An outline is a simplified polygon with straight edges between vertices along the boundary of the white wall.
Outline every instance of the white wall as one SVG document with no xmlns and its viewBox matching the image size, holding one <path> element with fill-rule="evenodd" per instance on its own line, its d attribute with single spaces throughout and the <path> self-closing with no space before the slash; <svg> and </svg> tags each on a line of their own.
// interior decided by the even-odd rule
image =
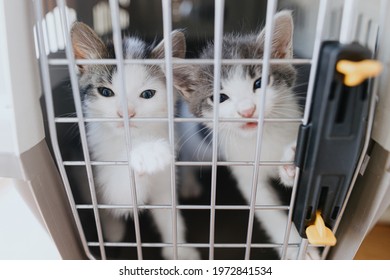
<svg viewBox="0 0 390 280">
<path fill-rule="evenodd" d="M 2 137 L 0 137 L 0 153 L 11 153 L 16 155 L 21 154 L 37 144 L 44 139 L 44 132 L 41 112 L 39 102 L 39 98 L 41 94 L 38 64 L 35 53 L 33 34 L 33 24 L 32 1 L 18 0 L 9 1 L 5 0 L 0 0 L 0 80 L 2 87 L 0 94 L 0 126 L 2 133 Z"/>
</svg>

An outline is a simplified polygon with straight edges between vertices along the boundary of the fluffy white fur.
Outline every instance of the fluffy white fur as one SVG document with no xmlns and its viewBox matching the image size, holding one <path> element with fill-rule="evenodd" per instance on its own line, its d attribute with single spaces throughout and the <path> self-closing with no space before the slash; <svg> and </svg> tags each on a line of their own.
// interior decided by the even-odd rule
<svg viewBox="0 0 390 280">
<path fill-rule="evenodd" d="M 221 93 L 229 97 L 219 104 L 219 118 L 258 118 L 259 114 L 261 88 L 254 89 L 254 85 L 260 74 L 251 76 L 245 72 L 244 67 L 232 67 L 225 71 L 221 78 Z M 257 124 L 248 122 L 220 122 L 218 127 L 219 139 L 219 149 L 224 159 L 228 161 L 241 161 L 254 162 L 257 140 Z M 294 143 L 297 138 L 298 124 L 277 122 L 269 123 L 264 123 L 261 144 L 261 161 L 277 162 L 282 161 L 293 161 L 295 153 Z M 284 79 L 293 79 L 291 70 L 282 68 L 274 71 L 286 71 L 284 75 L 274 76 L 272 72 L 267 86 L 264 111 L 265 118 L 287 118 L 296 119 L 301 117 L 301 112 L 297 99 L 288 83 Z M 295 174 L 295 167 L 291 165 L 280 166 L 260 165 L 257 183 L 256 205 L 269 206 L 282 205 L 277 194 L 269 182 L 270 178 L 280 178 L 281 182 L 289 188 L 293 185 Z M 210 98 L 212 92 L 206 93 L 196 90 L 203 85 L 197 80 L 206 76 L 204 84 L 209 80 L 210 70 L 205 68 L 195 68 L 188 75 L 188 83 L 192 86 L 180 86 L 179 80 L 177 83 L 194 114 L 206 118 L 212 118 L 214 103 Z M 292 39 L 293 25 L 291 13 L 286 10 L 275 15 L 275 31 L 273 39 L 272 52 L 272 58 L 292 58 Z M 268 234 L 272 243 L 284 243 L 287 221 L 287 211 L 275 210 L 258 210 L 254 214 Z M 238 183 L 238 187 L 247 201 L 251 201 L 254 172 L 254 166 L 237 165 L 229 167 Z M 256 36 L 249 37 L 231 36 L 223 47 L 224 58 L 249 58 L 247 57 L 235 57 L 240 51 L 235 43 L 241 41 L 242 45 L 255 42 L 264 42 L 264 30 Z M 299 243 L 301 239 L 293 225 L 289 242 Z M 298 251 L 296 248 L 287 248 L 287 259 L 296 259 Z M 309 249 L 306 258 L 311 259 L 318 259 L 319 255 L 317 249 Z M 213 44 L 204 50 L 204 58 L 212 57 Z M 265 86 L 266 79 L 264 77 L 261 86 Z M 177 77 L 183 77 L 182 72 L 178 72 Z M 208 122 L 206 125 L 212 128 L 212 123 Z M 287 78 L 287 74 L 292 76 Z"/>
<path fill-rule="evenodd" d="M 171 205 L 171 177 L 170 164 L 173 157 L 168 140 L 168 126 L 161 122 L 130 122 L 131 142 L 131 150 L 129 159 L 131 167 L 134 170 L 138 204 Z M 137 117 L 167 117 L 166 85 L 162 81 L 149 76 L 142 66 L 127 65 L 125 71 L 128 105 L 128 115 L 133 115 Z M 95 161 L 127 161 L 126 145 L 123 124 L 118 122 L 90 123 L 88 127 L 88 142 Z M 96 184 L 99 188 L 100 203 L 114 205 L 133 205 L 130 187 L 129 167 L 125 166 L 96 166 L 95 171 Z M 115 117 L 119 114 L 123 115 L 119 93 L 115 98 L 106 98 L 98 95 L 98 100 L 94 100 L 93 108 L 96 112 L 95 116 Z M 153 210 L 151 212 L 164 242 L 172 243 L 172 220 L 171 211 L 163 210 Z M 104 217 L 104 222 L 110 226 L 104 226 L 104 234 L 109 241 L 122 241 L 125 230 L 123 223 L 117 223 L 116 228 L 109 224 L 112 217 Z M 185 243 L 185 226 L 182 217 L 178 213 L 177 228 L 178 243 Z M 186 259 L 198 259 L 199 255 L 194 249 L 179 247 L 179 257 Z M 127 209 L 113 209 L 111 213 L 118 218 L 131 216 L 132 211 Z M 143 99 L 138 96 L 142 91 L 151 88 L 157 91 L 156 95 L 150 99 Z M 118 86 L 120 80 L 118 75 L 114 73 L 112 86 L 113 92 L 120 93 Z M 163 256 L 168 259 L 173 257 L 171 248 L 163 248 Z"/>
<path fill-rule="evenodd" d="M 134 122 L 130 119 L 131 148 L 129 157 L 123 122 L 89 122 L 87 128 L 87 137 L 91 156 L 94 161 L 129 161 L 131 167 L 134 172 L 137 198 L 137 203 L 141 205 L 172 205 L 171 163 L 173 156 L 169 143 L 167 122 Z M 115 70 L 110 73 L 103 72 L 107 69 L 82 67 L 80 83 L 85 86 L 92 82 L 99 71 L 112 77 L 97 81 L 93 88 L 89 87 L 83 102 L 84 113 L 88 117 L 101 117 L 116 118 L 124 116 L 132 118 L 155 117 L 168 117 L 167 93 L 164 75 L 161 69 L 154 69 L 141 65 L 126 65 L 124 71 L 126 87 L 127 111 L 123 112 L 121 93 L 120 88 L 121 78 Z M 93 170 L 95 183 L 98 193 L 98 199 L 101 204 L 133 206 L 133 199 L 131 189 L 130 170 L 128 165 L 114 165 L 110 166 L 95 166 Z M 124 208 L 101 212 L 104 239 L 115 242 L 122 241 L 126 230 L 125 225 L 125 219 L 133 215 L 131 208 Z M 93 43 L 101 44 L 100 39 L 85 25 L 78 23 L 72 29 L 73 43 L 76 55 L 87 57 L 95 48 Z M 172 210 L 162 209 L 150 210 L 164 243 L 172 243 Z M 124 43 L 126 58 L 139 57 L 145 47 L 145 43 L 137 39 L 130 38 Z M 200 255 L 194 248 L 178 247 L 178 255 L 179 259 L 199 259 Z M 177 243 L 185 243 L 185 223 L 179 211 L 177 211 Z M 115 95 L 110 97 L 105 97 L 98 93 L 98 87 L 105 87 L 111 89 Z M 162 251 L 164 259 L 173 259 L 173 252 L 172 247 L 163 247 Z M 156 93 L 152 98 L 147 99 L 140 97 L 142 92 L 151 89 Z M 104 57 L 101 53 L 105 53 L 104 46 L 100 46 L 99 57 Z M 151 52 L 161 52 L 162 43 Z M 83 50 L 78 49 L 78 44 L 83 46 Z M 76 39 L 84 38 L 81 43 Z M 174 38 L 179 33 L 173 33 Z"/>
<path fill-rule="evenodd" d="M 257 126 L 238 122 L 236 123 L 220 123 L 219 131 L 220 133 L 220 148 L 224 156 L 227 161 L 245 161 L 254 162 L 257 139 Z M 245 88 L 245 85 L 249 86 L 253 85 L 253 81 L 248 81 L 242 80 L 242 75 L 236 75 L 229 81 L 228 85 L 224 86 L 224 92 L 229 92 L 230 100 L 220 104 L 220 117 L 227 118 L 237 117 L 244 112 L 254 109 L 254 114 L 247 117 L 258 118 L 259 101 L 258 94 L 253 94 L 251 90 L 244 90 L 238 91 L 237 88 Z M 288 146 L 295 141 L 297 134 L 297 125 L 287 124 L 287 125 L 271 123 L 265 123 L 261 143 L 261 161 L 279 161 L 286 158 L 284 147 Z M 275 192 L 270 185 L 269 178 L 283 178 L 285 184 L 288 183 L 291 187 L 294 175 L 290 176 L 286 171 L 290 166 L 283 167 L 267 166 L 260 166 L 257 187 L 256 205 L 266 205 L 264 206 L 280 205 L 280 201 Z M 274 243 L 283 243 L 284 239 L 287 221 L 287 215 L 279 210 L 264 210 L 255 212 L 255 216 L 261 221 L 264 228 Z M 249 166 L 231 166 L 232 173 L 237 180 L 239 189 L 248 202 L 250 201 L 253 182 L 254 167 Z M 272 110 L 273 99 L 279 97 L 270 85 L 267 91 L 267 101 L 265 107 L 265 118 L 269 117 Z M 291 97 L 291 112 L 296 112 L 296 115 L 291 114 L 291 118 L 299 118 L 297 105 L 292 94 L 284 98 Z M 299 242 L 300 238 L 293 228 L 291 242 Z M 291 259 L 295 259 L 297 250 L 289 250 L 287 257 Z M 288 159 L 292 162 L 293 158 Z"/>
</svg>

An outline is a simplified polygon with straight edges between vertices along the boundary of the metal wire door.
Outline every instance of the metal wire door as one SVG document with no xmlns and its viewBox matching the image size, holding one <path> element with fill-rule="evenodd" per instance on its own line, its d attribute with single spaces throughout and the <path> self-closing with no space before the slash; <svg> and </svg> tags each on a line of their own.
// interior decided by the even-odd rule
<svg viewBox="0 0 390 280">
<path fill-rule="evenodd" d="M 48 20 L 46 14 L 48 1 L 34 0 L 36 24 L 35 29 L 41 69 L 42 83 L 45 96 L 48 124 L 53 152 L 68 198 L 84 250 L 90 259 L 108 259 L 116 249 L 132 251 L 130 256 L 142 260 L 150 248 L 153 259 L 154 250 L 169 246 L 175 248 L 173 257 L 177 258 L 177 247 L 191 247 L 203 250 L 203 257 L 209 259 L 222 258 L 225 249 L 240 250 L 240 256 L 244 259 L 258 258 L 252 251 L 267 249 L 279 249 L 285 259 L 287 248 L 299 248 L 298 258 L 303 258 L 307 249 L 307 240 L 292 244 L 288 242 L 292 225 L 291 221 L 296 191 L 297 177 L 287 204 L 274 206 L 256 205 L 256 197 L 257 183 L 252 184 L 252 199 L 246 204 L 221 204 L 217 203 L 218 183 L 225 174 L 218 168 L 235 165 L 254 166 L 253 178 L 257 178 L 259 170 L 262 166 L 292 165 L 294 162 L 265 162 L 260 160 L 264 123 L 290 123 L 307 124 L 309 118 L 310 108 L 321 43 L 326 39 L 338 39 L 342 42 L 350 42 L 357 39 L 375 51 L 380 24 L 384 17 L 383 13 L 375 21 L 362 13 L 356 14 L 357 1 L 347 1 L 343 2 L 322 0 L 309 5 L 316 16 L 313 25 L 314 34 L 305 34 L 310 45 L 308 58 L 297 58 L 280 60 L 272 59 L 270 55 L 273 30 L 273 18 L 277 10 L 286 7 L 300 7 L 301 1 L 267 1 L 264 20 L 266 37 L 263 60 L 224 60 L 221 53 L 224 22 L 225 1 L 217 0 L 214 4 L 213 36 L 215 57 L 211 60 L 185 59 L 179 63 L 186 64 L 214 64 L 214 99 L 219 98 L 219 90 L 221 66 L 225 64 L 245 64 L 262 65 L 263 75 L 268 76 L 270 65 L 277 63 L 291 64 L 297 67 L 310 66 L 303 118 L 297 119 L 266 119 L 262 113 L 255 121 L 259 123 L 254 162 L 229 162 L 218 159 L 218 128 L 221 122 L 238 120 L 227 120 L 219 119 L 218 105 L 214 111 L 213 119 L 206 119 L 214 124 L 211 145 L 212 161 L 184 161 L 174 158 L 171 163 L 172 205 L 141 205 L 134 198 L 131 205 L 115 205 L 99 204 L 97 197 L 93 166 L 125 166 L 129 168 L 132 197 L 136 198 L 136 186 L 133 172 L 128 161 L 103 162 L 91 160 L 85 125 L 89 122 L 124 122 L 125 136 L 128 144 L 126 152 L 128 156 L 131 149 L 131 132 L 128 119 L 87 118 L 83 115 L 77 74 L 75 70 L 78 64 L 108 64 L 117 66 L 118 75 L 123 78 L 119 88 L 122 93 L 126 91 L 124 80 L 124 67 L 128 64 L 155 65 L 164 65 L 168 95 L 168 117 L 154 120 L 167 123 L 171 150 L 175 152 L 175 123 L 200 123 L 206 120 L 192 117 L 183 118 L 175 114 L 173 78 L 173 59 L 171 55 L 167 55 L 164 59 L 152 60 L 128 60 L 123 57 L 121 28 L 126 22 L 121 15 L 124 1 L 109 0 L 107 5 L 111 21 L 113 40 L 115 48 L 115 59 L 75 60 L 70 35 L 70 18 L 74 17 L 67 6 L 71 1 L 59 0 L 55 3 L 49 1 L 56 9 L 54 19 Z M 203 166 L 210 169 L 208 204 L 176 204 L 177 198 L 177 169 L 190 166 Z M 131 221 L 135 239 L 122 242 L 109 242 L 104 239 L 101 222 L 101 212 L 113 208 L 131 209 L 135 215 Z M 143 224 L 140 212 L 146 210 L 164 209 L 171 210 L 173 235 L 171 245 L 157 241 L 146 241 L 142 239 Z M 256 234 L 255 211 L 282 211 L 288 214 L 288 223 L 279 229 L 285 233 L 284 243 L 278 244 L 253 241 Z M 206 215 L 208 223 L 202 231 L 207 231 L 207 238 L 183 244 L 179 243 L 176 235 L 177 211 L 188 211 L 189 215 Z M 218 228 L 217 216 L 222 212 L 229 213 L 244 211 L 248 217 L 243 223 L 245 237 L 242 242 L 226 242 L 216 239 Z M 61 66 L 68 72 L 74 105 L 75 115 L 69 116 L 59 113 L 53 89 L 53 70 Z M 81 155 L 78 160 L 68 160 L 63 149 L 59 133 L 61 125 L 76 125 L 81 143 Z M 82 167 L 86 174 L 90 203 L 81 203 L 77 201 L 69 174 L 72 168 Z M 162 0 L 160 4 L 162 11 L 162 31 L 165 39 L 171 36 L 175 7 L 183 1 Z M 57 29 L 65 50 L 64 56 L 59 58 L 49 53 L 48 34 L 49 29 Z M 172 54 L 172 42 L 164 39 L 165 53 Z M 262 91 L 260 103 L 264 110 L 266 96 L 264 87 Z M 310 11 L 299 9 L 295 13 L 303 13 L 307 16 Z M 382 1 L 381 5 L 382 11 L 386 10 L 387 1 Z M 322 258 L 327 258 L 328 248 L 322 251 Z M 123 93 L 122 106 L 126 108 L 126 97 Z M 92 239 L 88 233 L 88 226 L 93 228 Z M 131 121 L 141 122 L 146 120 L 135 118 Z M 363 161 L 363 156 L 357 169 Z"/>
</svg>

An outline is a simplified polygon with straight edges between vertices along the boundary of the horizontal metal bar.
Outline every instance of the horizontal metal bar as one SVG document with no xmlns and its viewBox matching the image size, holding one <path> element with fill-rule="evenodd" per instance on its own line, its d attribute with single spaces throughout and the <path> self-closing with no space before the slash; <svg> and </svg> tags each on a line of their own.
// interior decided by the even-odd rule
<svg viewBox="0 0 390 280">
<path fill-rule="evenodd" d="M 211 122 L 214 120 L 211 118 L 174 118 L 174 122 L 181 123 L 189 122 L 193 122 L 204 123 Z M 264 119 L 264 122 L 270 122 L 275 123 L 273 122 L 284 123 L 301 123 L 303 119 L 291 118 L 293 119 L 285 118 L 271 118 L 267 119 Z M 87 122 L 123 122 L 123 118 L 114 117 L 110 118 L 109 117 L 105 118 L 85 118 L 84 121 Z M 258 118 L 222 118 L 218 120 L 221 122 L 243 122 L 241 123 L 250 122 L 258 122 Z M 168 122 L 168 118 L 163 118 L 134 118 L 128 119 L 132 122 Z M 74 123 L 78 122 L 78 117 L 58 117 L 54 119 L 56 123 Z"/>
<path fill-rule="evenodd" d="M 249 210 L 251 206 L 245 205 L 216 205 L 214 209 L 221 210 Z M 279 211 L 289 210 L 289 206 L 285 205 L 258 205 L 254 207 L 257 210 L 281 210 Z M 211 209 L 211 205 L 177 205 L 176 209 L 187 210 L 207 210 Z M 99 209 L 132 209 L 133 205 L 124 205 L 100 204 L 96 206 Z M 173 207 L 170 205 L 136 205 L 140 209 L 170 209 Z M 76 209 L 85 210 L 92 209 L 92 205 L 88 204 L 80 204 L 76 205 Z"/>
<path fill-rule="evenodd" d="M 250 161 L 218 161 L 216 162 L 217 166 L 254 166 L 256 162 Z M 177 166 L 211 166 L 213 162 L 204 162 L 198 161 L 200 162 L 187 161 L 189 162 L 183 161 L 179 161 L 175 162 L 176 167 Z M 288 165 L 292 165 L 295 163 L 291 161 L 260 161 L 258 166 L 277 166 Z"/>
<path fill-rule="evenodd" d="M 219 248 L 245 248 L 247 247 L 245 243 L 214 243 L 212 247 Z M 138 244 L 131 242 L 105 242 L 103 246 L 110 247 L 136 247 Z M 179 247 L 204 248 L 209 248 L 211 244 L 205 243 L 177 243 L 178 248 Z M 270 244 L 260 243 L 252 243 L 250 248 L 279 248 L 284 244 L 268 243 Z M 172 244 L 162 243 L 142 243 L 141 246 L 144 247 L 151 247 L 155 248 L 168 247 L 172 247 Z M 100 244 L 97 242 L 88 242 L 88 246 L 95 247 Z M 295 243 L 289 243 L 288 247 L 292 247 L 296 248 L 299 247 L 299 244 Z"/>
<path fill-rule="evenodd" d="M 118 60 L 114 59 L 77 59 L 75 61 L 77 65 L 116 65 Z M 222 64 L 229 65 L 252 65 L 263 64 L 263 59 L 222 59 Z M 215 61 L 212 59 L 177 59 L 173 60 L 172 64 L 202 65 L 213 65 Z M 165 64 L 165 59 L 125 59 L 123 64 L 130 64 L 153 65 L 160 65 Z M 269 64 L 294 64 L 299 65 L 312 63 L 312 59 L 271 59 Z M 66 59 L 60 59 L 49 59 L 49 64 L 54 66 L 59 65 L 68 65 L 70 62 Z"/>
<path fill-rule="evenodd" d="M 218 161 L 216 164 L 219 166 L 254 166 L 255 163 L 252 161 Z M 121 166 L 128 165 L 128 161 L 91 161 L 90 164 L 94 166 Z M 177 166 L 211 166 L 213 162 L 201 161 L 196 162 L 194 161 L 176 161 L 175 164 Z M 277 166 L 288 165 L 292 165 L 295 163 L 292 161 L 260 161 L 258 166 Z M 68 166 L 85 166 L 85 161 L 63 161 L 63 165 Z"/>
</svg>

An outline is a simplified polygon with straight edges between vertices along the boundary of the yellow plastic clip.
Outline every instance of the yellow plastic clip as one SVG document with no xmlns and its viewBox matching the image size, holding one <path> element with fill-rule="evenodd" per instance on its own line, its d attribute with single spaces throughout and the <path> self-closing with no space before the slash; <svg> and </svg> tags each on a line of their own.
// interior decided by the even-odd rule
<svg viewBox="0 0 390 280">
<path fill-rule="evenodd" d="M 357 62 L 346 60 L 341 60 L 337 63 L 336 67 L 337 71 L 345 75 L 344 84 L 350 87 L 356 86 L 362 83 L 365 79 L 369 78 L 374 77 L 380 74 L 382 67 L 381 63 L 375 60 L 370 60 L 368 59 Z"/>
<path fill-rule="evenodd" d="M 319 211 L 317 211 L 316 216 L 316 218 L 314 224 L 308 227 L 307 226 L 306 233 L 307 237 L 310 244 L 317 245 L 330 246 L 334 246 L 337 242 L 336 238 L 333 233 L 330 229 L 326 227 L 324 222 Z"/>
</svg>

